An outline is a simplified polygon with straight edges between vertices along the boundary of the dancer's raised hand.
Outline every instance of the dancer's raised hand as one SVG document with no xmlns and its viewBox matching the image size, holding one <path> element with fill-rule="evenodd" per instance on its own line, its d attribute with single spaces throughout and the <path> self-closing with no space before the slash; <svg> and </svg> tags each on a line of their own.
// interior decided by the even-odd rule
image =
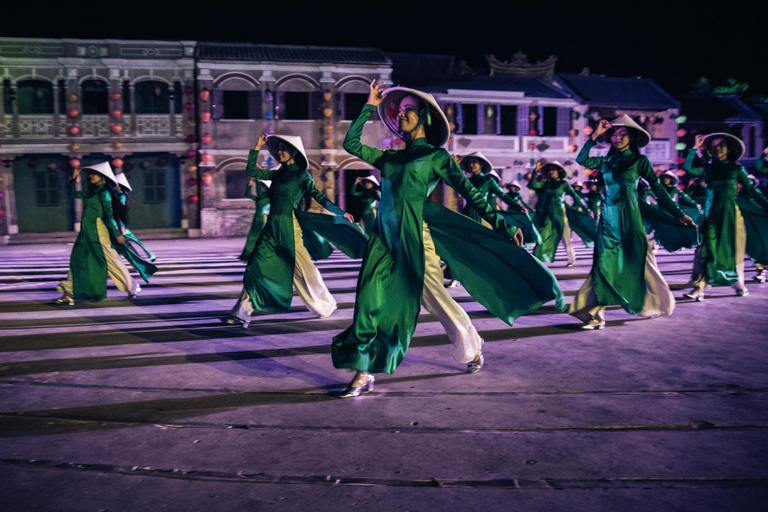
<svg viewBox="0 0 768 512">
<path fill-rule="evenodd" d="M 695 142 L 693 148 L 694 149 L 703 149 L 704 145 L 705 136 L 700 134 L 699 134 L 695 136 Z"/>
<path fill-rule="evenodd" d="M 599 122 L 597 127 L 593 133 L 592 138 L 594 140 L 601 136 L 610 129 L 612 128 L 612 124 L 608 121 L 602 118 Z"/>
<path fill-rule="evenodd" d="M 266 143 L 266 142 L 268 135 L 267 133 L 262 133 L 259 137 L 256 144 L 254 148 L 254 150 L 259 151 Z"/>
<path fill-rule="evenodd" d="M 369 97 L 367 103 L 377 107 L 383 100 L 382 93 L 386 84 L 383 81 L 377 84 L 375 79 L 369 84 Z"/>
</svg>

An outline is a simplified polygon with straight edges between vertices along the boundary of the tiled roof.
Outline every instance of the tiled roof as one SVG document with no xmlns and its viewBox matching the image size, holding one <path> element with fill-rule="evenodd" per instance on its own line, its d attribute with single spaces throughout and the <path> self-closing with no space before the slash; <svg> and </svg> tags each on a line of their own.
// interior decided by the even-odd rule
<svg viewBox="0 0 768 512">
<path fill-rule="evenodd" d="M 566 91 L 558 88 L 545 80 L 533 78 L 525 78 L 501 75 L 481 76 L 467 77 L 466 79 L 456 78 L 450 81 L 442 82 L 424 88 L 424 92 L 439 93 L 445 93 L 450 89 L 471 90 L 480 91 L 523 92 L 526 97 L 567 99 L 573 97 Z"/>
<path fill-rule="evenodd" d="M 202 60 L 294 62 L 319 63 L 347 63 L 358 64 L 391 65 L 390 60 L 381 50 L 374 48 L 304 46 L 294 45 L 284 45 L 216 42 L 198 42 L 196 49 L 196 58 Z"/>
<path fill-rule="evenodd" d="M 682 103 L 681 113 L 687 117 L 689 121 L 700 122 L 757 122 L 761 121 L 761 117 L 742 101 L 737 96 L 689 96 L 680 98 Z"/>
<path fill-rule="evenodd" d="M 584 103 L 590 106 L 656 110 L 680 108 L 679 102 L 672 97 L 651 79 L 608 77 L 601 75 L 587 75 L 563 74 L 557 73 L 555 77 L 555 81 L 571 92 Z"/>
</svg>

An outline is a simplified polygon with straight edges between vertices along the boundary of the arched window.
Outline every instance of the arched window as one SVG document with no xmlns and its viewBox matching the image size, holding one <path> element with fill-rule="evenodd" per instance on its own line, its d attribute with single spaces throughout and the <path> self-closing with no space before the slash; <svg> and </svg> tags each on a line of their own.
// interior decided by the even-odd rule
<svg viewBox="0 0 768 512">
<path fill-rule="evenodd" d="M 19 114 L 53 114 L 54 110 L 53 99 L 53 88 L 51 83 L 46 80 L 23 80 L 18 82 L 18 108 Z"/>
<path fill-rule="evenodd" d="M 169 89 L 169 84 L 159 81 L 142 81 L 135 84 L 135 114 L 170 114 Z"/>
<path fill-rule="evenodd" d="M 108 113 L 108 85 L 105 81 L 99 80 L 85 80 L 82 84 L 82 92 L 83 114 L 104 114 Z"/>
</svg>

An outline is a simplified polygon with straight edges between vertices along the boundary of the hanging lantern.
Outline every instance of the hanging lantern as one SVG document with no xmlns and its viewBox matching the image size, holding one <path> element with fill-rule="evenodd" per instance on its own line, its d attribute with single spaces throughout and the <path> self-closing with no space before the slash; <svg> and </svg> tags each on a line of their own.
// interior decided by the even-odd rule
<svg viewBox="0 0 768 512">
<path fill-rule="evenodd" d="M 79 150 L 80 148 L 79 144 L 73 143 L 69 145 L 69 149 L 71 152 L 75 152 Z"/>
<path fill-rule="evenodd" d="M 686 130 L 681 128 L 682 129 L 677 130 L 676 135 L 680 138 L 684 137 L 687 133 L 687 131 Z"/>
<path fill-rule="evenodd" d="M 571 129 L 570 131 L 569 129 L 569 136 L 573 138 L 574 137 L 578 136 L 579 131 L 575 129 Z"/>
<path fill-rule="evenodd" d="M 189 120 L 188 119 L 187 124 L 190 127 L 194 127 L 196 126 L 196 122 L 193 120 Z"/>
<path fill-rule="evenodd" d="M 333 109 L 329 107 L 327 107 L 323 109 L 323 116 L 327 118 L 331 117 L 333 114 Z"/>
<path fill-rule="evenodd" d="M 682 157 L 678 157 L 676 161 L 678 165 L 681 165 L 685 163 L 686 159 L 687 158 Z"/>
<path fill-rule="evenodd" d="M 47 168 L 51 171 L 52 171 L 56 170 L 58 166 L 57 165 L 55 162 L 50 162 L 47 166 Z M 0 199 L 2 197 L 1 193 L 0 195 Z"/>
<path fill-rule="evenodd" d="M 191 166 L 188 169 L 189 172 L 196 172 L 198 170 L 197 166 L 193 166 L 195 165 Z"/>
<path fill-rule="evenodd" d="M 116 158 L 112 160 L 112 165 L 117 168 L 122 168 L 124 164 L 124 162 L 123 160 L 119 158 Z"/>
<path fill-rule="evenodd" d="M 68 116 L 72 118 L 74 118 L 78 116 L 79 115 L 79 111 L 77 109 L 73 108 L 68 110 Z"/>
<path fill-rule="evenodd" d="M 74 158 L 69 160 L 69 164 L 73 169 L 78 168 L 80 167 L 81 163 L 79 159 Z"/>
<path fill-rule="evenodd" d="M 151 162 L 147 160 L 141 163 L 142 168 L 147 169 L 151 166 Z"/>
<path fill-rule="evenodd" d="M 592 134 L 594 130 L 591 126 L 588 126 L 583 129 L 584 134 L 588 136 Z"/>
<path fill-rule="evenodd" d="M 574 120 L 578 120 L 580 116 L 579 112 L 574 110 L 571 110 L 570 115 L 571 119 Z"/>
<path fill-rule="evenodd" d="M 570 144 L 568 147 L 568 152 L 569 152 L 573 153 L 577 151 L 577 146 L 574 144 Z"/>
<path fill-rule="evenodd" d="M 197 181 L 196 178 L 190 178 L 187 180 L 187 184 L 189 187 L 193 187 L 197 185 Z"/>
<path fill-rule="evenodd" d="M 528 145 L 528 149 L 531 151 L 535 150 L 536 148 L 536 144 L 534 142 L 530 142 Z"/>
<path fill-rule="evenodd" d="M 31 159 L 28 164 L 29 168 L 33 168 L 33 169 L 39 166 L 39 160 L 35 159 Z"/>
<path fill-rule="evenodd" d="M 266 119 L 264 120 L 272 120 L 274 119 L 274 115 L 272 111 L 267 111 L 264 118 Z"/>
<path fill-rule="evenodd" d="M 683 124 L 687 121 L 687 117 L 685 116 L 680 116 L 676 118 L 675 121 L 678 124 Z"/>
<path fill-rule="evenodd" d="M 2 218 L 3 217 L 5 212 L 4 210 L 0 209 L 0 218 Z"/>
<path fill-rule="evenodd" d="M 333 147 L 334 142 L 332 138 L 326 138 L 322 141 L 324 142 L 324 147 L 327 149 L 332 149 Z"/>
<path fill-rule="evenodd" d="M 186 152 L 187 157 L 191 157 L 189 158 L 196 156 L 197 152 L 195 150 L 191 149 Z"/>
<path fill-rule="evenodd" d="M 206 153 L 202 155 L 201 160 L 204 164 L 208 165 L 208 164 L 212 163 L 213 159 L 212 155 Z"/>
<path fill-rule="evenodd" d="M 122 98 L 122 94 L 119 92 L 113 92 L 110 94 L 110 98 L 114 101 L 117 101 L 121 99 Z"/>
<path fill-rule="evenodd" d="M 202 179 L 202 183 L 207 186 L 211 185 L 213 180 L 213 178 L 212 174 L 208 172 L 204 172 L 201 177 Z"/>
<path fill-rule="evenodd" d="M 118 109 L 116 109 L 111 112 L 112 117 L 116 118 L 120 118 L 122 115 L 122 111 Z"/>
<path fill-rule="evenodd" d="M 198 202 L 199 199 L 197 195 L 190 195 L 188 199 L 189 203 L 193 204 Z"/>
<path fill-rule="evenodd" d="M 208 101 L 210 97 L 210 91 L 207 89 L 203 89 L 200 93 L 200 99 L 205 102 L 206 101 Z"/>
<path fill-rule="evenodd" d="M 209 134 L 204 134 L 201 138 L 201 142 L 206 145 L 211 143 L 212 141 L 212 136 Z"/>
<path fill-rule="evenodd" d="M 122 143 L 118 141 L 114 141 L 113 143 L 112 141 L 112 147 L 116 149 L 120 149 L 122 147 Z"/>
<path fill-rule="evenodd" d="M 265 94 L 265 101 L 268 102 L 272 102 L 274 98 L 273 94 L 271 91 L 267 90 Z"/>
<path fill-rule="evenodd" d="M 334 127 L 332 124 L 328 124 L 323 127 L 323 132 L 327 135 L 332 135 L 334 131 Z"/>
<path fill-rule="evenodd" d="M 687 144 L 680 142 L 675 145 L 675 149 L 679 151 L 682 151 L 686 149 L 687 148 Z"/>
<path fill-rule="evenodd" d="M 331 101 L 331 100 L 333 96 L 332 92 L 328 91 L 325 91 L 323 94 L 323 99 L 327 102 Z"/>
<path fill-rule="evenodd" d="M 125 163 L 124 162 L 123 171 L 126 172 L 127 172 L 133 169 L 133 164 L 129 162 Z"/>
<path fill-rule="evenodd" d="M 453 132 L 456 130 L 456 125 L 453 121 L 449 122 L 449 127 L 452 133 Z"/>
<path fill-rule="evenodd" d="M 70 94 L 67 99 L 69 102 L 73 103 L 78 101 L 78 96 L 75 94 Z"/>
<path fill-rule="evenodd" d="M 192 95 L 194 92 L 194 88 L 191 86 L 185 86 L 184 90 L 184 94 L 188 95 Z"/>
<path fill-rule="evenodd" d="M 679 170 L 677 170 L 675 174 L 678 176 L 684 176 L 686 173 L 686 171 L 681 169 Z M 679 188 L 684 189 L 683 185 L 681 184 L 680 183 Z"/>
<path fill-rule="evenodd" d="M 76 126 L 70 126 L 68 129 L 68 133 L 73 136 L 78 134 L 79 132 L 79 128 Z"/>
<path fill-rule="evenodd" d="M 211 114 L 208 112 L 204 112 L 200 114 L 200 118 L 202 122 L 206 123 L 210 121 L 211 117 Z"/>
<path fill-rule="evenodd" d="M 445 110 L 446 115 L 448 116 L 452 116 L 454 112 L 454 110 L 453 105 L 448 105 Z"/>
<path fill-rule="evenodd" d="M 194 135 L 190 134 L 185 138 L 185 142 L 188 144 L 193 144 L 195 141 L 195 139 Z"/>
<path fill-rule="evenodd" d="M 486 111 L 486 115 L 488 118 L 492 118 L 495 112 L 495 110 L 494 108 L 489 106 Z"/>
<path fill-rule="evenodd" d="M 530 129 L 528 133 L 529 136 L 536 136 L 537 134 L 537 130 L 533 129 Z"/>
<path fill-rule="evenodd" d="M 165 158 L 159 158 L 157 161 L 157 165 L 161 167 L 163 167 L 167 165 L 168 164 L 168 160 Z"/>
<path fill-rule="evenodd" d="M 111 128 L 111 131 L 116 134 L 122 133 L 123 129 L 122 125 L 118 124 L 113 124 Z"/>
<path fill-rule="evenodd" d="M 191 111 L 194 110 L 194 105 L 192 102 L 189 102 L 185 103 L 185 108 L 187 111 Z"/>
</svg>

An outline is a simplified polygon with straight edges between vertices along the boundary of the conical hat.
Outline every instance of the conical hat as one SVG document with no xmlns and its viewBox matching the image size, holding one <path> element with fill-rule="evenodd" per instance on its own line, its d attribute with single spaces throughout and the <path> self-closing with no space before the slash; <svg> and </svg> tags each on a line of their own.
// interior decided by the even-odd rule
<svg viewBox="0 0 768 512">
<path fill-rule="evenodd" d="M 512 182 L 507 184 L 506 187 L 516 187 L 519 189 L 517 190 L 522 190 L 522 188 L 521 184 L 517 181 L 516 180 Z"/>
<path fill-rule="evenodd" d="M 81 170 L 89 170 L 100 174 L 107 178 L 116 184 L 118 183 L 109 163 L 107 161 L 81 168 Z"/>
<path fill-rule="evenodd" d="M 492 163 L 479 151 L 465 155 L 461 156 L 460 168 L 466 172 L 470 172 L 470 163 L 469 159 L 474 158 L 478 159 L 481 163 L 482 173 L 489 173 L 492 169 Z"/>
<path fill-rule="evenodd" d="M 501 178 L 495 170 L 491 170 L 485 174 L 492 177 L 496 180 L 497 184 L 500 184 L 502 180 L 501 179 Z"/>
<path fill-rule="evenodd" d="M 126 189 L 132 192 L 132 188 L 129 183 L 124 173 L 118 173 L 120 174 L 116 174 L 116 181 L 121 187 Z"/>
<path fill-rule="evenodd" d="M 279 161 L 277 154 L 278 146 L 281 141 L 290 146 L 293 150 L 298 152 L 293 157 L 296 165 L 303 170 L 308 170 L 308 159 L 302 143 L 301 137 L 297 136 L 281 135 L 273 134 L 268 137 L 266 142 L 270 153 L 274 159 Z"/>
<path fill-rule="evenodd" d="M 380 187 L 380 185 L 378 181 L 375 176 L 371 175 L 360 178 L 362 182 L 366 180 L 372 182 L 375 186 Z"/>
<path fill-rule="evenodd" d="M 549 166 L 553 166 L 557 168 L 559 173 L 559 177 L 562 179 L 567 175 L 567 171 L 561 163 L 557 161 L 553 161 L 545 163 L 541 169 L 541 172 L 547 172 Z"/>
<path fill-rule="evenodd" d="M 733 162 L 736 162 L 745 152 L 745 146 L 742 140 L 732 134 L 718 132 L 706 135 L 704 142 L 705 149 L 709 149 L 711 145 L 712 140 L 716 138 L 724 138 L 728 141 L 729 153 L 735 154 L 732 158 Z"/>
<path fill-rule="evenodd" d="M 445 115 L 432 95 L 413 89 L 402 87 L 392 87 L 382 92 L 383 100 L 378 107 L 379 116 L 387 127 L 394 135 L 404 141 L 403 135 L 399 132 L 398 119 L 398 111 L 400 103 L 405 96 L 412 95 L 416 96 L 429 106 L 431 117 L 431 126 L 426 127 L 426 134 L 428 142 L 433 146 L 440 147 L 446 143 L 450 136 L 450 125 Z"/>
<path fill-rule="evenodd" d="M 675 185 L 679 182 L 679 178 L 678 177 L 674 172 L 670 171 L 665 171 L 659 175 L 659 178 L 663 177 L 661 176 L 666 176 L 672 178 Z"/>
<path fill-rule="evenodd" d="M 625 113 L 611 122 L 612 128 L 621 126 L 633 129 L 637 131 L 637 135 L 636 140 L 638 148 L 646 146 L 651 140 L 650 134 Z"/>
</svg>

